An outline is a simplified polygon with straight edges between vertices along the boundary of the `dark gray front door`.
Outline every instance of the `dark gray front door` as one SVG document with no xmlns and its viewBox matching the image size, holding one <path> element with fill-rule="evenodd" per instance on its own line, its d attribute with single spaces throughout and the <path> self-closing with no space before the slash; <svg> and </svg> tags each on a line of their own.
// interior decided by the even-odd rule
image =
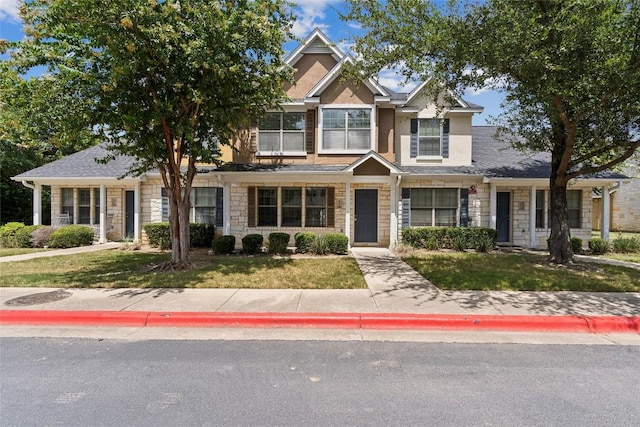
<svg viewBox="0 0 640 427">
<path fill-rule="evenodd" d="M 134 191 L 126 191 L 125 194 L 126 198 L 125 211 L 125 238 L 133 238 L 134 234 L 134 214 L 135 210 L 134 203 L 135 200 L 134 195 Z"/>
<path fill-rule="evenodd" d="M 497 208 L 496 212 L 497 216 L 496 220 L 497 236 L 497 242 L 510 242 L 510 232 L 511 228 L 510 223 L 510 192 L 497 192 Z"/>
<path fill-rule="evenodd" d="M 354 242 L 359 243 L 375 243 L 378 239 L 377 233 L 378 225 L 378 191 L 375 189 L 355 189 L 355 213 L 354 222 L 355 226 L 354 235 Z"/>
</svg>

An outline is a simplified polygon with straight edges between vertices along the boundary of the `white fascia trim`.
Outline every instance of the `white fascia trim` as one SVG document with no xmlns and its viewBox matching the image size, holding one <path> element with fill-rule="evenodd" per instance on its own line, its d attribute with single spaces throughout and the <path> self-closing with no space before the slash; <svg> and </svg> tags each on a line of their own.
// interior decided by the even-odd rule
<svg viewBox="0 0 640 427">
<path fill-rule="evenodd" d="M 375 97 L 374 95 L 374 102 L 377 103 L 390 102 L 391 100 L 390 96 L 380 96 L 376 95 Z"/>
<path fill-rule="evenodd" d="M 318 107 L 318 121 L 317 125 L 318 129 L 318 154 L 365 154 L 371 151 L 375 151 L 375 133 L 377 124 L 376 123 L 376 109 L 374 104 L 323 104 Z M 370 143 L 370 148 L 359 150 L 339 150 L 323 149 L 323 115 L 325 109 L 362 109 L 368 107 L 371 111 L 371 119 L 370 124 L 371 128 Z"/>
<path fill-rule="evenodd" d="M 285 63 L 290 66 L 293 66 L 301 57 L 305 50 L 312 42 L 315 38 L 319 38 L 322 42 L 326 44 L 338 61 L 342 59 L 345 55 L 320 29 L 316 27 L 298 46 L 285 60 Z"/>
<path fill-rule="evenodd" d="M 524 186 L 529 186 L 534 185 L 544 187 L 549 187 L 549 178 L 497 178 L 483 177 L 483 183 L 492 183 L 501 185 Z M 566 187 L 596 187 L 606 185 L 612 185 L 618 182 L 629 182 L 631 179 L 623 179 L 613 178 L 609 179 L 595 178 L 589 178 L 585 179 L 580 179 L 572 180 Z"/>
<path fill-rule="evenodd" d="M 225 183 L 236 185 L 253 185 L 265 183 L 280 183 L 283 185 L 297 183 L 311 183 L 315 184 L 322 183 L 333 183 L 338 182 L 340 183 L 349 182 L 353 174 L 341 172 L 321 172 L 290 172 L 286 173 L 280 172 L 268 173 L 270 172 L 250 173 L 252 172 L 230 174 L 225 176 Z"/>
<path fill-rule="evenodd" d="M 431 179 L 453 178 L 457 179 L 472 178 L 480 179 L 484 176 L 481 174 L 430 174 L 426 173 L 422 174 L 414 173 L 409 172 L 408 175 L 404 175 L 403 182 L 407 182 L 418 179 L 430 178 Z"/>
<path fill-rule="evenodd" d="M 32 177 L 20 178 L 12 177 L 11 179 L 18 182 L 26 181 L 30 181 L 36 184 L 45 185 L 76 184 L 88 185 L 116 183 L 123 182 L 127 183 L 134 182 L 144 182 L 147 178 L 144 176 L 140 177 L 127 177 L 120 179 L 116 178 L 94 177 Z"/>
<path fill-rule="evenodd" d="M 307 104 L 314 105 L 319 105 L 320 103 L 320 97 L 305 97 L 304 101 L 304 105 L 309 105 Z"/>
<path fill-rule="evenodd" d="M 456 109 L 454 110 L 447 110 L 447 115 L 463 114 L 476 113 L 481 113 L 484 111 L 484 107 L 477 108 L 473 108 L 469 107 L 470 108 L 466 108 L 463 110 Z"/>
<path fill-rule="evenodd" d="M 257 153 L 256 151 L 256 156 L 261 157 L 306 157 L 308 153 L 305 151 L 281 151 L 275 152 L 277 151 L 269 152 L 262 152 L 258 151 Z"/>
</svg>

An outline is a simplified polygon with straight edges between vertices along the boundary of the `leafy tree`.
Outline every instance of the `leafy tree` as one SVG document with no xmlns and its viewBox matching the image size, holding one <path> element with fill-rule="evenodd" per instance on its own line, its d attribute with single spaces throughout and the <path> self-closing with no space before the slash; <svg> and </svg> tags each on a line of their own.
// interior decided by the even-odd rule
<svg viewBox="0 0 640 427">
<path fill-rule="evenodd" d="M 112 0 L 35 0 L 22 6 L 26 40 L 8 45 L 13 68 L 22 73 L 31 66 L 48 66 L 48 78 L 69 92 L 59 102 L 60 110 L 80 113 L 61 117 L 60 121 L 70 124 L 76 119 L 89 124 L 106 140 L 111 154 L 104 162 L 118 155 L 133 155 L 137 161 L 129 173 L 136 175 L 155 169 L 159 171 L 169 199 L 172 248 L 172 268 L 183 268 L 188 264 L 190 191 L 197 171 L 196 162 L 219 163 L 218 144 L 228 143 L 245 123 L 260 116 L 284 99 L 282 83 L 291 79 L 291 71 L 284 66 L 282 46 L 289 37 L 291 18 L 287 4 L 282 0 L 170 0 L 166 1 Z M 67 104 L 78 107 L 66 109 Z"/>
<path fill-rule="evenodd" d="M 445 87 L 461 92 L 466 87 L 502 87 L 506 93 L 505 114 L 497 119 L 501 137 L 509 139 L 517 149 L 551 152 L 550 198 L 551 220 L 550 246 L 552 262 L 565 263 L 572 259 L 568 221 L 566 191 L 570 180 L 610 169 L 629 158 L 640 145 L 640 2 L 634 0 L 489 0 L 478 2 L 470 0 L 442 2 L 419 0 L 349 0 L 350 8 L 343 18 L 360 21 L 366 34 L 357 38 L 355 49 L 364 62 L 358 65 L 359 71 L 369 75 L 387 67 L 398 67 L 406 78 L 434 79 L 440 83 L 432 86 L 433 97 Z"/>
</svg>

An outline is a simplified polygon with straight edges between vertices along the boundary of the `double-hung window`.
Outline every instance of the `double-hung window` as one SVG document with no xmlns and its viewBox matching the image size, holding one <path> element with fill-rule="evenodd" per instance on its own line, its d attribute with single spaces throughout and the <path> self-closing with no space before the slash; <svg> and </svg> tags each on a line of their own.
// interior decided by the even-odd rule
<svg viewBox="0 0 640 427">
<path fill-rule="evenodd" d="M 302 188 L 296 187 L 284 187 L 282 190 L 282 214 L 281 227 L 300 227 L 302 223 Z"/>
<path fill-rule="evenodd" d="M 567 202 L 568 220 L 568 224 L 570 228 L 581 228 L 582 194 L 582 190 L 567 190 Z"/>
<path fill-rule="evenodd" d="M 418 156 L 441 156 L 441 131 L 442 127 L 441 125 L 442 121 L 439 119 L 432 118 L 430 119 L 418 119 Z"/>
<path fill-rule="evenodd" d="M 189 218 L 190 222 L 199 223 L 220 224 L 220 220 L 216 219 L 218 193 L 221 189 L 217 187 L 192 187 L 190 198 L 190 206 Z M 161 198 L 162 202 L 161 215 L 161 220 L 166 223 L 169 219 L 169 199 L 166 189 L 162 187 Z"/>
<path fill-rule="evenodd" d="M 545 190 L 536 190 L 536 209 L 535 228 L 545 228 L 544 222 L 545 214 Z"/>
<path fill-rule="evenodd" d="M 411 206 L 411 217 L 410 226 L 457 226 L 457 221 L 458 197 L 459 189 L 442 189 L 412 188 L 410 192 Z"/>
<path fill-rule="evenodd" d="M 326 187 L 306 187 L 305 208 L 305 227 L 326 227 L 327 213 L 327 191 Z"/>
<path fill-rule="evenodd" d="M 372 108 L 322 108 L 322 149 L 329 151 L 359 151 L 370 150 L 372 147 Z"/>
<path fill-rule="evenodd" d="M 258 226 L 277 226 L 277 214 L 278 202 L 277 187 L 259 187 L 258 190 L 257 200 L 258 214 Z"/>
<path fill-rule="evenodd" d="M 61 208 L 61 214 L 68 215 L 70 225 L 74 223 L 73 219 L 74 213 L 74 188 L 61 188 L 61 197 L 62 201 Z"/>
<path fill-rule="evenodd" d="M 272 112 L 266 114 L 259 124 L 258 141 L 258 150 L 259 154 L 267 155 L 293 153 L 305 153 L 305 113 L 299 112 Z"/>
<path fill-rule="evenodd" d="M 78 189 L 78 224 L 90 224 L 91 219 L 90 216 L 91 194 L 91 190 L 86 188 Z"/>
</svg>

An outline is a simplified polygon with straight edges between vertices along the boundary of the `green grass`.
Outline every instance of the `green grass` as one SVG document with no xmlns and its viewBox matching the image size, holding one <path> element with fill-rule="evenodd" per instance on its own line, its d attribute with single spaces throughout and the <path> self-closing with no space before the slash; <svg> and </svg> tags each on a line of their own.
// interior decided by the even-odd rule
<svg viewBox="0 0 640 427">
<path fill-rule="evenodd" d="M 629 268 L 589 263 L 577 263 L 565 266 L 550 265 L 545 255 L 527 254 L 489 254 L 467 253 L 427 253 L 410 255 L 402 258 L 423 276 L 443 290 L 550 291 L 625 292 L 640 292 L 640 271 Z"/>
<path fill-rule="evenodd" d="M 40 249 L 28 248 L 8 248 L 0 247 L 0 257 L 3 257 L 16 255 L 27 254 L 36 252 L 40 252 L 50 250 L 48 249 L 44 249 L 38 248 Z"/>
<path fill-rule="evenodd" d="M 102 251 L 71 256 L 58 256 L 3 264 L 0 279 L 0 287 L 50 287 L 73 288 L 235 288 L 286 289 L 343 289 L 366 288 L 366 283 L 354 259 L 349 257 L 294 259 L 264 256 L 249 257 L 237 256 L 212 256 L 203 251 L 191 253 L 195 267 L 180 271 L 166 272 L 154 271 L 149 268 L 170 259 L 167 253 L 150 253 L 131 251 Z"/>
<path fill-rule="evenodd" d="M 628 253 L 624 254 L 620 253 L 609 253 L 602 255 L 598 255 L 598 258 L 599 257 L 618 260 L 623 261 L 631 262 L 640 264 L 640 253 Z"/>
</svg>

